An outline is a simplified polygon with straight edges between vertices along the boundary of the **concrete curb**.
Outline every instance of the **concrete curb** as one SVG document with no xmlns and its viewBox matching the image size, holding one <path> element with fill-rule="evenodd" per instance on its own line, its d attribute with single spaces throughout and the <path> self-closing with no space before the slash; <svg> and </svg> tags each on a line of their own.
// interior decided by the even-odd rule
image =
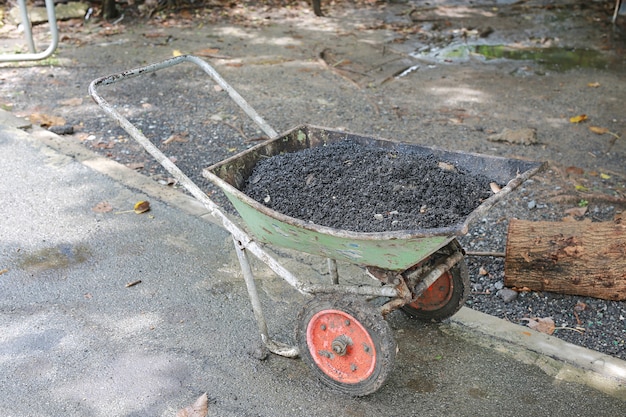
<svg viewBox="0 0 626 417">
<path fill-rule="evenodd" d="M 479 345 L 499 351 L 525 363 L 535 365 L 556 379 L 581 383 L 618 398 L 626 400 L 626 361 L 568 343 L 558 338 L 464 307 L 447 324 L 442 326 L 443 331 L 455 334 Z M 161 185 L 125 166 L 91 152 L 81 144 L 58 136 L 44 129 L 33 127 L 29 135 L 38 141 L 62 154 L 66 155 L 128 187 L 133 188 L 193 215 L 213 222 L 213 218 L 199 201 L 175 189 Z M 11 128 L 28 129 L 31 124 L 0 109 L 0 125 Z"/>
<path fill-rule="evenodd" d="M 483 346 L 495 349 L 526 363 L 536 365 L 548 374 L 560 380 L 582 383 L 615 397 L 626 400 L 626 361 L 563 341 L 557 337 L 538 332 L 534 330 L 469 308 L 464 306 L 456 315 L 452 317 L 447 330 Z"/>
</svg>

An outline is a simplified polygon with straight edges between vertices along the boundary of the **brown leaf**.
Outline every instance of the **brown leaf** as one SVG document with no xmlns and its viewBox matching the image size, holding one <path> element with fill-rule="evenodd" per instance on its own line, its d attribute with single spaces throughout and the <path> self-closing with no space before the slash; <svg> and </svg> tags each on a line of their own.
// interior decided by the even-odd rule
<svg viewBox="0 0 626 417">
<path fill-rule="evenodd" d="M 488 275 L 489 273 L 485 268 L 481 266 L 479 269 L 479 274 L 482 276 Z"/>
<path fill-rule="evenodd" d="M 66 124 L 66 120 L 61 117 L 51 115 L 47 115 L 42 113 L 34 113 L 28 116 L 30 122 L 41 126 L 46 128 L 52 126 L 61 126 Z"/>
<path fill-rule="evenodd" d="M 221 50 L 217 48 L 207 48 L 195 52 L 194 54 L 200 56 L 209 56 L 209 57 L 216 54 Z"/>
<path fill-rule="evenodd" d="M 604 134 L 609 132 L 609 129 L 604 127 L 593 126 L 589 126 L 589 130 L 594 133 L 600 135 Z"/>
<path fill-rule="evenodd" d="M 504 128 L 502 132 L 498 134 L 494 134 L 487 137 L 488 141 L 499 142 L 505 142 L 513 144 L 530 145 L 537 143 L 536 130 L 532 128 L 526 128 L 515 130 Z"/>
<path fill-rule="evenodd" d="M 138 162 L 134 163 L 130 163 L 126 165 L 131 169 L 135 170 L 139 170 L 143 169 L 145 164 L 141 162 Z"/>
<path fill-rule="evenodd" d="M 570 175 L 582 175 L 584 174 L 584 170 L 582 168 L 574 166 L 570 166 L 566 168 L 566 173 Z"/>
<path fill-rule="evenodd" d="M 549 335 L 553 334 L 556 328 L 554 321 L 550 316 L 545 318 L 523 318 L 522 320 L 528 321 L 527 326 L 532 329 Z"/>
<path fill-rule="evenodd" d="M 141 214 L 146 212 L 150 210 L 150 205 L 149 201 L 138 201 L 134 206 L 133 211 L 137 214 Z"/>
<path fill-rule="evenodd" d="M 183 132 L 179 134 L 173 134 L 165 140 L 163 141 L 163 145 L 167 145 L 173 142 L 178 142 L 185 143 L 189 140 L 185 138 L 188 136 L 188 132 Z"/>
<path fill-rule="evenodd" d="M 185 407 L 185 408 L 180 410 L 176 413 L 176 417 L 206 417 L 208 413 L 208 397 L 206 392 L 197 399 L 193 405 Z"/>
<path fill-rule="evenodd" d="M 92 208 L 92 212 L 93 211 L 97 213 L 105 213 L 109 212 L 113 210 L 113 208 L 108 202 L 102 201 Z"/>
<path fill-rule="evenodd" d="M 574 116 L 569 118 L 570 123 L 579 123 L 587 120 L 588 118 L 589 117 L 585 114 L 581 114 L 581 115 Z"/>
</svg>

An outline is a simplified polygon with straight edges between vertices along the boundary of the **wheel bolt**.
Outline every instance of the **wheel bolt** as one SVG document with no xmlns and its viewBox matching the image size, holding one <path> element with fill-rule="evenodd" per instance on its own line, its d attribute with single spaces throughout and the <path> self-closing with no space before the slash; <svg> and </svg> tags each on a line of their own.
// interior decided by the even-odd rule
<svg viewBox="0 0 626 417">
<path fill-rule="evenodd" d="M 326 325 L 324 324 L 321 325 L 321 330 L 324 331 L 326 330 Z"/>
<path fill-rule="evenodd" d="M 350 321 L 349 320 L 345 320 L 345 325 L 348 326 L 350 325 Z"/>
<path fill-rule="evenodd" d="M 353 372 L 354 372 L 358 369 L 357 368 L 355 364 L 351 364 L 351 365 L 350 367 Z"/>
</svg>

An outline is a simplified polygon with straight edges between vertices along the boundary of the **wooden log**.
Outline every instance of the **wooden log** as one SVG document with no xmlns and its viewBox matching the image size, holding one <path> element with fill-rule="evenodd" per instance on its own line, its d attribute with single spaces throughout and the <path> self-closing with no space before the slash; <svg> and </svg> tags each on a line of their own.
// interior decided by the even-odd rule
<svg viewBox="0 0 626 417">
<path fill-rule="evenodd" d="M 537 291 L 546 291 L 574 295 L 586 296 L 610 300 L 626 300 L 626 222 L 622 222 L 620 218 L 613 222 L 535 222 L 512 219 L 509 224 L 505 262 L 505 285 L 510 287 L 527 288 Z"/>
</svg>

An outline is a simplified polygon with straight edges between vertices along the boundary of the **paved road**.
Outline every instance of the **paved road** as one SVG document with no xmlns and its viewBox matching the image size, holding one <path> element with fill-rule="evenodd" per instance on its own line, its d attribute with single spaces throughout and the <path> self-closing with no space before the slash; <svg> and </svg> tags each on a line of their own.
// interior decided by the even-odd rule
<svg viewBox="0 0 626 417">
<path fill-rule="evenodd" d="M 141 190 L 124 185 L 6 124 L 0 127 L 0 196 L 0 270 L 6 270 L 0 277 L 0 409 L 1 416 L 171 416 L 206 391 L 210 399 L 209 416 L 558 416 L 622 416 L 624 402 L 583 385 L 556 379 L 535 366 L 526 364 L 434 325 L 417 324 L 396 313 L 389 320 L 400 348 L 395 367 L 388 383 L 376 394 L 363 398 L 347 398 L 320 385 L 301 361 L 271 355 L 263 362 L 254 358 L 259 338 L 229 235 L 220 228 L 167 202 L 152 199 Z M 302 297 L 255 263 L 261 296 L 274 336 L 291 343 Z M 280 258 L 296 273 L 314 273 L 323 263 L 306 266 L 293 257 Z M 139 215 L 127 211 L 139 200 L 150 200 L 152 211 Z M 104 201 L 114 209 L 103 214 L 92 209 Z M 139 284 L 128 288 L 127 283 L 140 280 Z"/>
</svg>

